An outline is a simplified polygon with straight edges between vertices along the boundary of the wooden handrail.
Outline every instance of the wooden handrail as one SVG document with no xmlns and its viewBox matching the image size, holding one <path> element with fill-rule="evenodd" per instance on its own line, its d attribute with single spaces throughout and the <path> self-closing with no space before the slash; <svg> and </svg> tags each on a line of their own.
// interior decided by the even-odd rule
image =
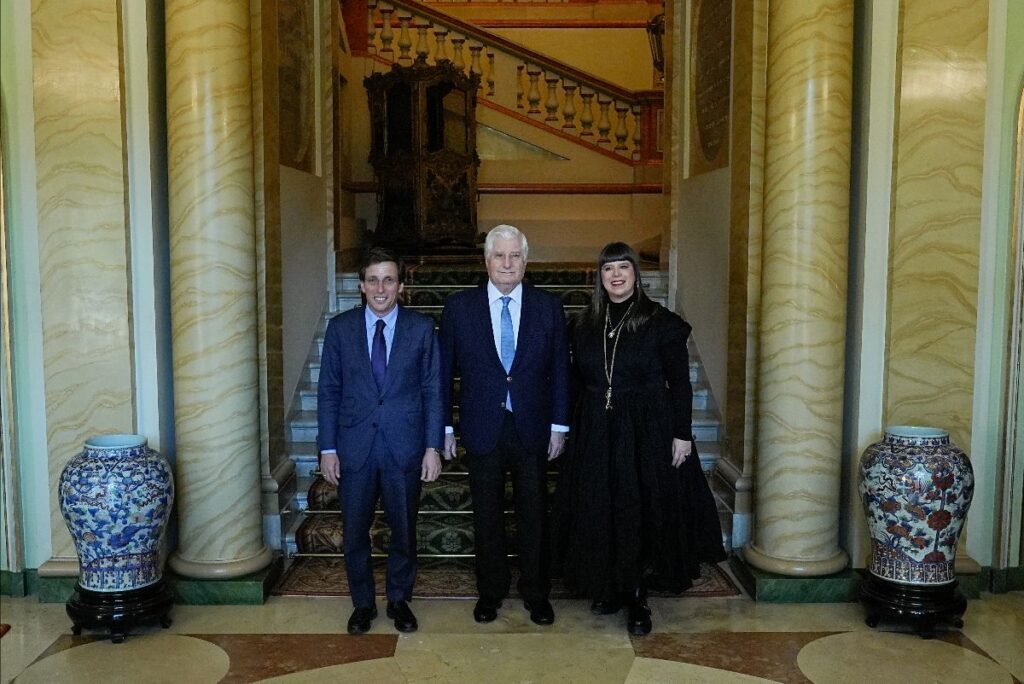
<svg viewBox="0 0 1024 684">
<path fill-rule="evenodd" d="M 636 103 L 639 99 L 637 92 L 620 86 L 570 66 L 560 61 L 496 34 L 479 28 L 471 24 L 415 0 L 383 0 L 387 4 L 397 8 L 402 8 L 450 28 L 456 29 L 459 33 L 472 38 L 490 47 L 496 47 L 529 63 L 535 65 L 592 89 L 599 90 L 630 104 Z"/>
<path fill-rule="evenodd" d="M 616 195 L 659 194 L 663 193 L 663 185 L 659 183 L 486 183 L 480 183 L 477 190 L 481 194 L 566 195 Z M 341 189 L 350 192 L 367 194 L 376 192 L 377 186 L 376 181 L 349 181 L 341 184 Z"/>
</svg>

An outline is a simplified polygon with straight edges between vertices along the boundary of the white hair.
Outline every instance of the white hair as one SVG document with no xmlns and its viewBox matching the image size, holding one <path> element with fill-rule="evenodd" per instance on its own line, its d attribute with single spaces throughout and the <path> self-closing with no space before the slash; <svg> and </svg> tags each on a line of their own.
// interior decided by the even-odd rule
<svg viewBox="0 0 1024 684">
<path fill-rule="evenodd" d="M 491 229 L 485 238 L 484 253 L 486 259 L 493 253 L 495 240 L 500 238 L 509 240 L 516 239 L 520 240 L 522 257 L 525 262 L 528 256 L 528 243 L 526 235 L 514 226 L 506 224 L 501 224 Z"/>
</svg>

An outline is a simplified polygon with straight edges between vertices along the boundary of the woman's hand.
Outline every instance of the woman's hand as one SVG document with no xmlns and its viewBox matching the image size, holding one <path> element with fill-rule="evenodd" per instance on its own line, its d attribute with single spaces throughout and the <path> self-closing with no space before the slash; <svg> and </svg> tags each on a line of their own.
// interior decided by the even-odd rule
<svg viewBox="0 0 1024 684">
<path fill-rule="evenodd" d="M 692 453 L 693 442 L 674 438 L 672 444 L 672 466 L 676 468 L 680 467 Z"/>
</svg>

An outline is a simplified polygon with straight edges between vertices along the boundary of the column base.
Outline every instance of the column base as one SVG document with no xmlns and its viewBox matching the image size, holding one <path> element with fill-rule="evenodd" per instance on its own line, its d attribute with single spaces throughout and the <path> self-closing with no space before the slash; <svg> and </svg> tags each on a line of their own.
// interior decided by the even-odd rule
<svg viewBox="0 0 1024 684">
<path fill-rule="evenodd" d="M 828 558 L 813 560 L 782 558 L 770 555 L 759 549 L 752 543 L 742 549 L 743 559 L 749 564 L 759 569 L 773 574 L 796 577 L 813 577 L 833 575 L 840 572 L 846 568 L 849 562 L 848 554 L 839 548 L 834 555 Z"/>
<path fill-rule="evenodd" d="M 862 576 L 854 570 L 846 569 L 831 575 L 815 577 L 796 577 L 766 572 L 746 562 L 736 555 L 729 558 L 730 568 L 745 590 L 756 601 L 770 603 L 828 603 L 851 602 L 858 600 L 858 589 Z"/>
<path fill-rule="evenodd" d="M 277 555 L 269 565 L 255 572 L 239 577 L 219 579 L 200 579 L 181 576 L 169 573 L 176 603 L 194 605 L 260 605 L 264 603 L 283 572 L 283 558 Z"/>
<path fill-rule="evenodd" d="M 273 561 L 273 552 L 266 546 L 262 546 L 257 553 L 247 558 L 222 561 L 199 561 L 182 558 L 177 551 L 168 558 L 168 565 L 177 574 L 184 577 L 205 580 L 222 580 L 242 577 L 256 573 L 268 566 Z"/>
</svg>

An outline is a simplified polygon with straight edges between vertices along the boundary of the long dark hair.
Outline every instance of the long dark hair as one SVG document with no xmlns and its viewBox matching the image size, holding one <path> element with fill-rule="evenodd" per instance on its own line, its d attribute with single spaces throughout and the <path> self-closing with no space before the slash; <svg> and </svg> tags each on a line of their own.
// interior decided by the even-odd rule
<svg viewBox="0 0 1024 684">
<path fill-rule="evenodd" d="M 658 305 L 648 297 L 643 287 L 639 265 L 639 258 L 636 252 L 624 242 L 612 242 L 603 248 L 598 258 L 593 293 L 589 306 L 578 314 L 583 324 L 593 329 L 600 329 L 604 326 L 607 309 L 610 300 L 602 282 L 601 272 L 604 265 L 618 261 L 628 261 L 632 265 L 636 278 L 635 288 L 636 300 L 629 318 L 625 325 L 628 330 L 635 332 L 655 315 L 658 309 Z"/>
</svg>

